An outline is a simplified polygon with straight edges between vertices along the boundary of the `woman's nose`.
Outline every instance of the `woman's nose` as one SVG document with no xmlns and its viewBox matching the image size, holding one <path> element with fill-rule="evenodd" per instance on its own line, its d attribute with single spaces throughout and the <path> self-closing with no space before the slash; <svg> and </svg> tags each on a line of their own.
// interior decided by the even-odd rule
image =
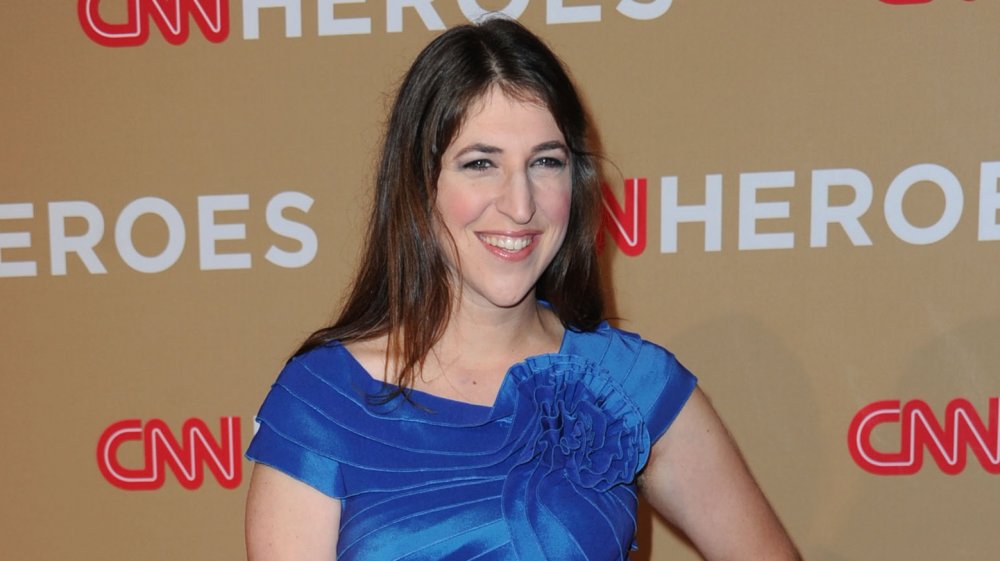
<svg viewBox="0 0 1000 561">
<path fill-rule="evenodd" d="M 520 171 L 512 174 L 506 180 L 502 190 L 495 203 L 498 210 L 509 217 L 517 224 L 525 224 L 531 221 L 535 212 L 534 189 L 530 177 L 526 171 Z"/>
</svg>

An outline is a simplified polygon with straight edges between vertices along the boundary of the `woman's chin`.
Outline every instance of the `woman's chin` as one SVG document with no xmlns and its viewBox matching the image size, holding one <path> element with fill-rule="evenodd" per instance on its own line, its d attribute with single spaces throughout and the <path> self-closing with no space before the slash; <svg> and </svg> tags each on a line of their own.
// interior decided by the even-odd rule
<svg viewBox="0 0 1000 561">
<path fill-rule="evenodd" d="M 474 295 L 467 294 L 464 300 L 474 302 L 483 307 L 490 307 L 506 309 L 512 309 L 524 304 L 530 300 L 533 304 L 533 299 L 534 289 L 524 291 L 498 291 L 491 293 L 478 293 Z"/>
</svg>

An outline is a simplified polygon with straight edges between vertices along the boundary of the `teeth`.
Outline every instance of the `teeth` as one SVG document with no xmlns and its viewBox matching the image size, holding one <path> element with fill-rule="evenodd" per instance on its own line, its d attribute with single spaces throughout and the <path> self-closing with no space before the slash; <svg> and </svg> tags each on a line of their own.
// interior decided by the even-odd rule
<svg viewBox="0 0 1000 561">
<path fill-rule="evenodd" d="M 531 242 L 532 236 L 517 237 L 497 236 L 481 236 L 481 239 L 488 244 L 505 250 L 511 252 L 516 252 L 521 250 L 528 246 Z"/>
</svg>

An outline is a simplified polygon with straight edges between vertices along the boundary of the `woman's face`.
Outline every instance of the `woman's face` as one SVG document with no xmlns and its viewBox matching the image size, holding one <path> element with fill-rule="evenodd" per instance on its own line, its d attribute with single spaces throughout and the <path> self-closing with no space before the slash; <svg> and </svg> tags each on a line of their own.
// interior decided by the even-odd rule
<svg viewBox="0 0 1000 561">
<path fill-rule="evenodd" d="M 472 106 L 458 134 L 442 156 L 436 203 L 443 225 L 454 240 L 456 251 L 452 254 L 450 242 L 443 238 L 441 243 L 452 261 L 460 263 L 463 302 L 481 306 L 510 307 L 517 305 L 533 292 L 536 283 L 559 249 L 565 237 L 570 210 L 572 184 L 569 152 L 563 136 L 549 111 L 542 105 L 512 99 L 495 87 Z"/>
</svg>

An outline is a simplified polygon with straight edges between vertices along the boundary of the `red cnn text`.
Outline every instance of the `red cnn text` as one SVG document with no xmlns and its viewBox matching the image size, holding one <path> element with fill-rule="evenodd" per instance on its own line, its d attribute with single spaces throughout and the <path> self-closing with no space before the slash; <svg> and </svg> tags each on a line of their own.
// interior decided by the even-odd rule
<svg viewBox="0 0 1000 561">
<path fill-rule="evenodd" d="M 967 451 L 971 450 L 984 470 L 992 474 L 1000 474 L 1000 397 L 991 397 L 988 401 L 988 409 L 985 422 L 969 401 L 960 398 L 952 400 L 946 408 L 942 424 L 927 403 L 918 399 L 901 404 L 898 400 L 877 401 L 861 409 L 852 420 L 848 435 L 848 447 L 855 462 L 866 471 L 879 475 L 909 475 L 921 471 L 925 450 L 932 457 L 941 471 L 951 475 L 961 473 L 966 466 Z M 899 450 L 879 450 L 873 442 L 872 433 L 880 427 L 899 429 Z"/>
<path fill-rule="evenodd" d="M 97 463 L 104 478 L 114 486 L 128 490 L 155 490 L 163 486 L 169 468 L 184 488 L 194 490 L 202 485 L 206 466 L 222 487 L 229 489 L 237 488 L 241 481 L 242 461 L 241 456 L 240 417 L 221 417 L 219 423 L 219 438 L 214 438 L 205 422 L 195 418 L 187 420 L 182 427 L 180 439 L 176 438 L 163 420 L 153 419 L 144 424 L 138 419 L 123 420 L 110 425 L 100 437 L 97 448 Z M 125 467 L 118 457 L 123 446 L 134 442 L 142 447 L 142 465 L 135 467 Z"/>
<path fill-rule="evenodd" d="M 207 40 L 217 43 L 225 40 L 229 33 L 229 0 L 125 0 L 127 15 L 124 22 L 110 23 L 102 17 L 100 8 L 101 0 L 78 0 L 78 16 L 83 30 L 95 42 L 103 46 L 120 47 L 142 45 L 148 40 L 151 20 L 170 44 L 177 45 L 182 44 L 188 39 L 191 19 L 195 22 Z"/>
<path fill-rule="evenodd" d="M 619 249 L 628 256 L 638 256 L 645 250 L 647 237 L 647 186 L 645 178 L 630 178 L 625 181 L 623 204 L 619 204 L 609 186 L 603 183 L 602 189 L 604 212 L 604 223 Z"/>
</svg>

